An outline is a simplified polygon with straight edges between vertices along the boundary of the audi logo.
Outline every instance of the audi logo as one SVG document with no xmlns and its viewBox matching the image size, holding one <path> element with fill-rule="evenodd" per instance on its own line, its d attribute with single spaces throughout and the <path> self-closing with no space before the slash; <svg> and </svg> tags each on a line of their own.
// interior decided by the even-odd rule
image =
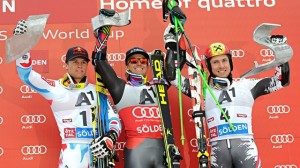
<svg viewBox="0 0 300 168">
<path fill-rule="evenodd" d="M 158 107 L 135 107 L 132 112 L 133 115 L 137 118 L 160 118 L 160 113 Z"/>
<path fill-rule="evenodd" d="M 21 118 L 21 122 L 24 124 L 34 124 L 41 123 L 45 123 L 46 120 L 46 116 L 44 115 L 23 115 Z"/>
<path fill-rule="evenodd" d="M 268 106 L 267 108 L 267 112 L 270 114 L 278 114 L 289 113 L 290 111 L 290 107 L 287 105 L 276 105 L 272 106 Z"/>
<path fill-rule="evenodd" d="M 61 61 L 64 63 L 65 63 L 66 57 L 66 55 L 64 55 L 61 57 Z"/>
<path fill-rule="evenodd" d="M 245 54 L 244 50 L 238 49 L 240 50 L 232 50 L 230 51 L 233 58 L 234 57 L 244 57 L 245 55 Z"/>
<path fill-rule="evenodd" d="M 124 150 L 126 142 L 116 142 L 115 147 L 116 152 L 117 151 Z"/>
<path fill-rule="evenodd" d="M 288 143 L 292 143 L 294 140 L 294 136 L 290 134 L 284 134 L 280 135 L 272 135 L 270 139 L 270 141 L 274 144 Z"/>
<path fill-rule="evenodd" d="M 2 94 L 3 93 L 3 89 L 0 85 L 0 94 Z"/>
<path fill-rule="evenodd" d="M 107 54 L 107 60 L 110 61 L 125 61 L 125 57 L 126 57 L 124 53 L 111 53 Z"/>
<path fill-rule="evenodd" d="M 48 151 L 47 150 L 46 146 L 42 145 L 36 145 L 34 146 L 23 146 L 21 150 L 22 154 L 25 155 L 33 155 L 44 154 Z"/>
<path fill-rule="evenodd" d="M 0 147 L 0 155 L 1 157 L 4 153 L 4 151 L 2 147 Z"/>
<path fill-rule="evenodd" d="M 194 113 L 193 109 L 188 109 L 188 111 L 187 112 L 189 117 L 192 117 L 193 111 Z"/>
<path fill-rule="evenodd" d="M 296 168 L 298 167 L 294 164 L 290 165 L 277 165 L 273 168 Z"/>
<path fill-rule="evenodd" d="M 191 147 L 196 148 L 198 148 L 198 143 L 196 138 L 192 138 L 190 141 L 190 143 Z M 210 146 L 209 139 L 208 137 L 206 140 L 206 145 L 209 146 Z"/>
<path fill-rule="evenodd" d="M 3 119 L 0 115 L 0 124 L 2 124 L 3 123 Z"/>
<path fill-rule="evenodd" d="M 274 56 L 273 51 L 270 49 L 261 49 L 260 51 L 260 55 L 263 57 L 270 57 Z"/>
<path fill-rule="evenodd" d="M 22 85 L 20 88 L 20 92 L 24 94 L 38 93 L 35 91 L 35 90 L 30 87 L 26 85 Z"/>
</svg>

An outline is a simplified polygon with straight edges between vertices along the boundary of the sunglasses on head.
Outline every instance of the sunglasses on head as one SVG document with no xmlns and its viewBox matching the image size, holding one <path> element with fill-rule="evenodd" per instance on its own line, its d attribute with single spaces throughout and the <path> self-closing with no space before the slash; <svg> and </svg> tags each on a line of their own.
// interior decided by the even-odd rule
<svg viewBox="0 0 300 168">
<path fill-rule="evenodd" d="M 130 60 L 129 58 L 129 63 L 133 64 L 137 64 L 138 62 L 138 61 L 142 64 L 147 64 L 148 60 L 145 58 L 131 58 Z"/>
</svg>

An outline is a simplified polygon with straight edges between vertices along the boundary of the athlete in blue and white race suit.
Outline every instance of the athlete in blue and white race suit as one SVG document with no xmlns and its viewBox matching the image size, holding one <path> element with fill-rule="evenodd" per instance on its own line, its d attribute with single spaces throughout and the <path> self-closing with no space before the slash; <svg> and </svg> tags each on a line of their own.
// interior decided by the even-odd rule
<svg viewBox="0 0 300 168">
<path fill-rule="evenodd" d="M 24 83 L 32 88 L 44 97 L 50 105 L 58 127 L 62 141 L 61 150 L 59 160 L 59 168 L 93 168 L 93 157 L 90 152 L 90 144 L 98 135 L 94 134 L 92 121 L 95 119 L 95 113 L 98 109 L 96 89 L 94 84 L 88 83 L 88 79 L 86 76 L 86 72 L 89 60 L 87 51 L 81 47 L 77 46 L 69 49 L 66 55 L 66 66 L 67 72 L 61 79 L 57 80 L 47 79 L 32 69 L 32 61 L 29 52 L 20 58 L 16 60 L 17 71 L 19 76 Z M 113 134 L 117 139 L 121 131 L 121 127 L 118 114 L 113 109 L 108 99 L 100 103 L 107 103 L 109 130 L 106 134 Z M 20 20 L 14 32 L 15 36 L 23 33 L 19 30 L 24 30 L 24 26 L 26 23 Z M 103 137 L 107 141 L 107 135 Z"/>
<path fill-rule="evenodd" d="M 253 138 L 252 125 L 252 110 L 254 102 L 259 96 L 265 95 L 276 91 L 284 87 L 289 85 L 289 66 L 288 62 L 283 64 L 276 68 L 274 76 L 269 78 L 255 79 L 247 79 L 243 78 L 238 81 L 233 81 L 231 72 L 233 69 L 232 57 L 229 49 L 223 43 L 212 43 L 207 49 L 205 53 L 207 67 L 210 73 L 208 82 L 213 92 L 228 118 L 233 125 L 235 131 L 232 131 L 217 105 L 211 95 L 207 91 L 205 102 L 205 112 L 211 146 L 211 168 L 257 168 L 262 167 L 257 148 Z M 177 87 L 177 80 L 170 82 Z M 185 88 L 189 86 L 185 82 Z M 183 81 L 187 81 L 183 76 Z"/>
</svg>

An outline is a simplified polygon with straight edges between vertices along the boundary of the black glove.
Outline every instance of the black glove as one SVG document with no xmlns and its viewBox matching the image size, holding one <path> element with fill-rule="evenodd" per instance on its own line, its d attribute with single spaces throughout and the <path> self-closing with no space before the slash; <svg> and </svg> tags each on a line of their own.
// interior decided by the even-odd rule
<svg viewBox="0 0 300 168">
<path fill-rule="evenodd" d="M 27 28 L 26 21 L 25 20 L 22 20 L 18 21 L 18 22 L 13 32 L 14 35 L 20 35 L 25 33 L 26 31 L 27 33 Z"/>
<path fill-rule="evenodd" d="M 183 11 L 178 7 L 180 6 L 174 6 L 170 11 L 170 19 L 172 24 L 174 25 L 175 21 L 175 20 L 174 16 L 175 17 L 181 22 L 182 26 L 184 26 L 184 22 L 185 24 L 187 18 L 186 17 L 186 16 Z"/>
<path fill-rule="evenodd" d="M 277 76 L 277 78 L 281 81 L 281 85 L 284 87 L 288 86 L 290 83 L 290 70 L 289 63 L 287 62 L 277 67 L 276 68 L 275 72 L 275 76 Z"/>
<path fill-rule="evenodd" d="M 177 62 L 177 63 L 180 67 L 180 69 L 182 69 L 186 61 L 186 51 L 185 46 L 184 39 L 181 33 L 178 33 L 179 42 L 178 40 L 179 49 L 180 61 L 178 64 L 177 59 L 177 45 L 174 29 L 174 25 L 173 25 L 170 23 L 167 27 L 164 32 L 164 38 L 165 48 L 167 51 L 166 57 L 165 61 L 166 63 L 165 67 L 166 77 L 168 81 L 172 81 L 175 80 L 176 76 L 176 67 L 175 63 Z"/>
<path fill-rule="evenodd" d="M 105 156 L 109 156 L 112 152 L 114 148 L 114 146 L 116 142 L 118 137 L 118 133 L 116 131 L 112 130 L 111 130 L 107 132 L 106 135 L 99 137 L 93 141 L 91 146 L 90 147 L 92 155 L 98 158 L 104 158 Z"/>
</svg>

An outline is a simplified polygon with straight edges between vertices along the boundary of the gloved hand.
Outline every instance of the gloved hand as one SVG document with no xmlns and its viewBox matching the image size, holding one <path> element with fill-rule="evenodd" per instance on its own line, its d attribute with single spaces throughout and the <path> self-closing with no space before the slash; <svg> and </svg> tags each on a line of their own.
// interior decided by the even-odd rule
<svg viewBox="0 0 300 168">
<path fill-rule="evenodd" d="M 107 45 L 107 41 L 110 34 L 111 26 L 106 25 L 108 26 L 103 26 L 96 30 L 95 30 L 94 34 L 97 40 L 96 41 L 96 46 L 95 46 L 98 52 L 99 51 L 103 50 L 105 49 L 106 51 Z"/>
<path fill-rule="evenodd" d="M 269 35 L 269 40 L 272 44 L 277 45 L 286 44 L 287 42 L 287 38 L 285 36 L 281 35 L 271 35 L 270 37 Z"/>
<path fill-rule="evenodd" d="M 18 22 L 13 32 L 14 35 L 20 35 L 25 33 L 26 31 L 27 33 L 27 28 L 26 21 L 25 20 L 22 20 L 18 21 Z"/>
<path fill-rule="evenodd" d="M 95 31 L 94 34 L 96 38 L 96 41 L 93 53 L 92 54 L 92 64 L 95 66 L 98 61 L 101 60 L 106 60 L 107 42 L 108 38 L 110 34 L 110 32 L 111 26 L 105 26 L 101 27 Z M 97 30 L 97 33 L 95 33 L 96 32 Z"/>
<path fill-rule="evenodd" d="M 165 62 L 166 62 L 165 69 L 166 73 L 166 77 L 168 81 L 172 81 L 175 80 L 176 76 L 176 66 L 179 66 L 181 70 L 182 69 L 186 61 L 186 56 L 185 52 L 186 52 L 184 40 L 182 33 L 178 33 L 178 39 L 179 51 L 180 61 L 178 62 L 177 56 L 178 52 L 177 49 L 177 45 L 176 38 L 174 30 L 174 25 L 173 25 L 170 23 L 167 27 L 164 32 L 164 38 L 165 48 L 167 51 Z"/>
<path fill-rule="evenodd" d="M 164 32 L 164 37 L 165 49 L 169 50 L 170 49 L 174 50 L 175 52 L 176 48 L 176 42 L 175 37 L 176 39 L 175 34 L 174 25 L 173 25 L 170 23 L 166 28 Z"/>
<path fill-rule="evenodd" d="M 92 64 L 95 66 L 98 61 L 101 60 L 106 60 L 107 43 L 108 37 L 109 39 L 110 31 L 112 26 L 108 25 L 105 25 L 99 28 L 94 31 L 94 37 L 96 38 L 96 42 L 94 50 L 92 54 Z M 106 9 L 102 9 L 99 11 L 99 15 L 105 15 L 102 17 L 110 17 L 114 16 L 115 12 L 114 10 Z"/>
<path fill-rule="evenodd" d="M 103 157 L 108 156 L 111 154 L 118 137 L 118 133 L 116 131 L 112 130 L 111 130 L 106 133 L 107 134 L 98 138 L 93 141 L 91 146 L 90 147 L 92 155 L 98 158 L 105 158 Z"/>
<path fill-rule="evenodd" d="M 182 26 L 184 26 L 184 22 L 185 24 L 187 18 L 186 17 L 186 16 L 182 10 L 180 9 L 178 5 L 174 6 L 170 11 L 170 19 L 172 24 L 174 25 L 175 24 L 175 20 L 174 16 L 175 17 L 181 22 Z"/>
</svg>

